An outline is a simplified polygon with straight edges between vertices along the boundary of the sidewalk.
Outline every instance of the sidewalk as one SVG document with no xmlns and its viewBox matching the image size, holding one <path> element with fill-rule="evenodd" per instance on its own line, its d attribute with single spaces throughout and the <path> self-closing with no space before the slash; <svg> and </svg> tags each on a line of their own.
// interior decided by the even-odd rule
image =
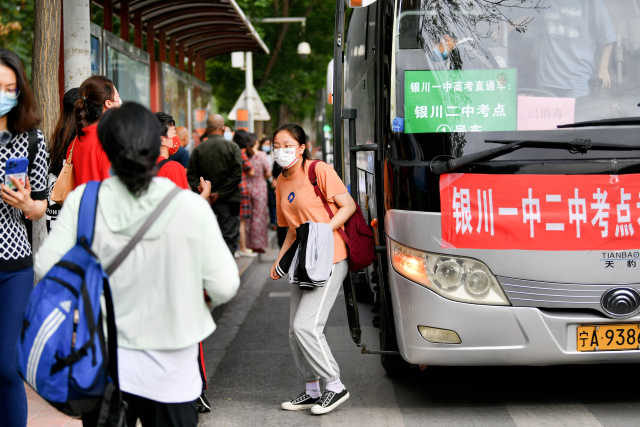
<svg viewBox="0 0 640 427">
<path fill-rule="evenodd" d="M 36 394 L 30 387 L 25 385 L 28 403 L 28 418 L 27 427 L 82 427 L 81 421 L 68 417 L 56 410 L 50 405 Z M 257 257 L 241 257 L 236 259 L 240 276 L 259 258 Z M 270 232 L 270 241 L 272 240 L 272 236 Z"/>
</svg>

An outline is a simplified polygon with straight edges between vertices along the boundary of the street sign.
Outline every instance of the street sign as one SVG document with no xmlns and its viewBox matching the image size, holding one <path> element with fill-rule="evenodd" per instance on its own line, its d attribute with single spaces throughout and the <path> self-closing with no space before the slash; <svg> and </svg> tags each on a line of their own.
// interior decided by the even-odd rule
<svg viewBox="0 0 640 427">
<path fill-rule="evenodd" d="M 253 121 L 269 121 L 271 118 L 266 108 L 260 98 L 255 88 L 251 86 L 250 91 L 251 113 Z M 228 117 L 232 120 L 237 120 L 237 113 L 238 109 L 247 110 L 246 99 L 246 88 L 236 102 Z"/>
<path fill-rule="evenodd" d="M 405 71 L 405 114 L 404 127 L 406 133 L 504 131 L 515 130 L 517 125 L 517 71 L 513 69 L 498 69 L 494 70 L 457 70 L 435 71 Z"/>
</svg>

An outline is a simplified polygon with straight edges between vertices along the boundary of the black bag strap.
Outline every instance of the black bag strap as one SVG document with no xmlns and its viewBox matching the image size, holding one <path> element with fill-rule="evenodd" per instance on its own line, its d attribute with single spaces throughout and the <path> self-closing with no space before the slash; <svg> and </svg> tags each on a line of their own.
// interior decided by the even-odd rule
<svg viewBox="0 0 640 427">
<path fill-rule="evenodd" d="M 172 160 L 168 159 L 170 158 L 165 158 L 167 159 L 164 159 L 157 164 L 157 167 L 158 171 L 167 163 Z"/>
<path fill-rule="evenodd" d="M 37 130 L 33 129 L 33 130 L 28 131 L 28 172 L 29 176 L 32 170 L 38 150 L 38 141 L 39 143 L 38 137 Z"/>
<path fill-rule="evenodd" d="M 137 232 L 127 244 L 116 256 L 110 264 L 106 267 L 105 272 L 109 276 L 115 271 L 129 254 L 135 245 L 141 240 L 144 235 L 162 213 L 169 204 L 170 202 L 182 189 L 178 187 L 175 187 L 164 197 Z"/>
<path fill-rule="evenodd" d="M 115 315 L 110 287 L 107 279 L 103 279 L 103 290 L 106 309 L 107 337 L 108 356 L 107 357 L 108 370 L 112 383 L 107 383 L 98 414 L 97 427 L 107 427 L 118 426 L 119 424 L 113 422 L 113 418 L 118 416 L 121 408 L 123 404 L 122 395 L 119 384 L 119 376 L 117 354 L 117 331 L 115 321 Z"/>
</svg>

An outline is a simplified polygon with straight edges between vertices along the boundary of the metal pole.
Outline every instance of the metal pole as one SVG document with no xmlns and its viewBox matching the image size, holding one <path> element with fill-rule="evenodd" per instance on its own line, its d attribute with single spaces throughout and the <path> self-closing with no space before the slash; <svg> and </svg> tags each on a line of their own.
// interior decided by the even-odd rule
<svg viewBox="0 0 640 427">
<path fill-rule="evenodd" d="M 333 94 L 333 158 L 334 168 L 339 176 L 344 180 L 343 167 L 343 159 L 344 155 L 342 142 L 343 138 L 342 113 L 343 101 L 343 43 L 344 21 L 344 0 L 336 0 L 335 28 L 334 47 L 334 71 Z"/>
<path fill-rule="evenodd" d="M 64 54 L 64 83 L 65 91 L 74 87 L 79 87 L 84 80 L 91 76 L 90 17 L 90 0 L 63 0 Z"/>
<path fill-rule="evenodd" d="M 253 87 L 253 71 L 252 56 L 252 52 L 245 52 L 245 84 L 246 88 L 245 90 L 247 111 L 248 115 L 248 124 L 249 132 L 254 132 L 254 124 L 252 107 L 251 102 L 251 95 Z"/>
<path fill-rule="evenodd" d="M 306 25 L 306 17 L 265 17 L 267 18 L 252 19 L 253 22 L 266 23 L 302 23 L 303 26 Z"/>
</svg>

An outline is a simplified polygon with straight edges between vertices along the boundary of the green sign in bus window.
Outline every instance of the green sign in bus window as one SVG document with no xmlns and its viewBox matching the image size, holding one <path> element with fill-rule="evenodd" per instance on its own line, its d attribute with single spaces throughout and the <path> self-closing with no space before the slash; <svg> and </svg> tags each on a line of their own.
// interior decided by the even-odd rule
<svg viewBox="0 0 640 427">
<path fill-rule="evenodd" d="M 495 70 L 458 70 L 436 71 L 405 71 L 405 133 L 504 131 L 515 130 L 517 125 L 517 69 L 497 69 Z"/>
</svg>

